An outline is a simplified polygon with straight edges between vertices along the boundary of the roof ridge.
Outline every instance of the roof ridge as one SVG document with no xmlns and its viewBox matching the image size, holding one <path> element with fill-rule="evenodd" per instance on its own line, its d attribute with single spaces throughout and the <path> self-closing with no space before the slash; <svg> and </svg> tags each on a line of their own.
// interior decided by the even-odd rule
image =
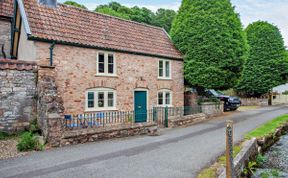
<svg viewBox="0 0 288 178">
<path fill-rule="evenodd" d="M 117 19 L 123 21 L 125 21 L 129 23 L 133 23 L 139 25 L 148 27 L 153 28 L 160 30 L 164 29 L 161 27 L 156 26 L 144 23 L 136 22 L 138 21 L 129 20 L 114 16 L 98 12 L 89 10 L 90 9 L 85 9 L 78 7 L 74 7 L 76 6 L 69 5 L 62 3 L 57 3 L 57 4 L 68 7 L 69 8 L 73 8 L 78 10 L 87 12 L 100 15 L 105 16 L 111 18 Z"/>
</svg>

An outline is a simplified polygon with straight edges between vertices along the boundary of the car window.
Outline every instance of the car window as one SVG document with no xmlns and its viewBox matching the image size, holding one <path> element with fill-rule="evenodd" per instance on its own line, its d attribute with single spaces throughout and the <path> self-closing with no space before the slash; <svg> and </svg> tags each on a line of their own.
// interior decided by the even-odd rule
<svg viewBox="0 0 288 178">
<path fill-rule="evenodd" d="M 218 93 L 218 95 L 225 95 L 225 94 L 219 91 L 214 91 Z"/>
<path fill-rule="evenodd" d="M 213 90 L 209 90 L 212 95 L 217 97 L 218 95 L 219 97 L 219 93 L 217 91 Z"/>
</svg>

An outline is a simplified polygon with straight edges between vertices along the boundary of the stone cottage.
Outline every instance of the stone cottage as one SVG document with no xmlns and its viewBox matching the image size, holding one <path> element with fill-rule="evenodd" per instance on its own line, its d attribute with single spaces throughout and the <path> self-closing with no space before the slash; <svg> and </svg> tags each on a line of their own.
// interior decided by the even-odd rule
<svg viewBox="0 0 288 178">
<path fill-rule="evenodd" d="M 135 111 L 135 122 L 145 122 L 147 117 L 144 113 L 156 106 L 167 106 L 180 107 L 184 105 L 184 93 L 183 60 L 181 53 L 176 49 L 165 30 L 161 28 L 122 19 L 58 3 L 54 0 L 15 0 L 13 13 L 9 11 L 6 17 L 13 14 L 13 18 L 2 18 L 4 12 L 11 6 L 12 0 L 5 0 L 0 2 L 1 43 L 5 43 L 4 47 L 5 57 L 16 60 L 29 65 L 37 64 L 37 79 L 35 84 L 37 89 L 37 112 L 38 118 L 45 117 L 46 113 L 79 114 L 92 112 L 115 111 Z M 142 116 L 137 117 L 137 113 L 142 113 Z M 12 28 L 6 28 L 11 24 Z"/>
</svg>

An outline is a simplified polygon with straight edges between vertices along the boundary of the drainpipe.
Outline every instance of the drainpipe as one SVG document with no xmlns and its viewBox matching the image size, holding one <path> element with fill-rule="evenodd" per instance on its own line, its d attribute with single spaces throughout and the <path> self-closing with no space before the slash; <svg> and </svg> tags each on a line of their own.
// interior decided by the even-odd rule
<svg viewBox="0 0 288 178">
<path fill-rule="evenodd" d="M 53 42 L 49 48 L 50 50 L 50 66 L 53 66 L 53 51 L 55 46 L 55 42 Z"/>
</svg>

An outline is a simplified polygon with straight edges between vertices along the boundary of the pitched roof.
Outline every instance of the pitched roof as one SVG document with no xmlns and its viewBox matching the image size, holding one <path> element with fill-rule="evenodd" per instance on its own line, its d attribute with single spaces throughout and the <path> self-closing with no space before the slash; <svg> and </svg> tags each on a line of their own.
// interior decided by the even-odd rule
<svg viewBox="0 0 288 178">
<path fill-rule="evenodd" d="M 13 15 L 13 0 L 0 0 L 0 16 L 8 17 L 12 17 Z"/>
<path fill-rule="evenodd" d="M 30 39 L 44 39 L 74 45 L 83 45 L 89 47 L 93 47 L 97 48 L 142 54 L 171 58 L 182 59 L 182 55 L 173 44 L 168 35 L 162 28 L 152 26 L 126 20 L 90 11 L 61 4 L 58 4 L 56 8 L 52 8 L 39 4 L 37 0 L 25 0 L 24 5 L 31 32 Z"/>
</svg>

